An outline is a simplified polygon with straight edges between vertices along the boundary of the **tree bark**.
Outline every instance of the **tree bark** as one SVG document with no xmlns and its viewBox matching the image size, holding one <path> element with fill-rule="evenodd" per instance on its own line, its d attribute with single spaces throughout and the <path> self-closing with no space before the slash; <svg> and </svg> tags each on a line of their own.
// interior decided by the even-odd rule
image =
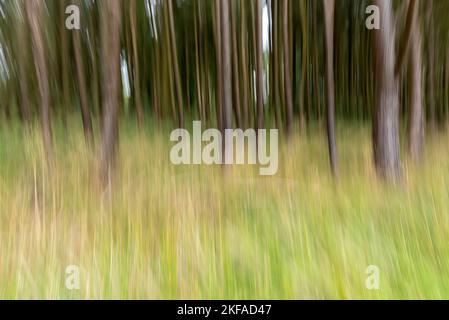
<svg viewBox="0 0 449 320">
<path fill-rule="evenodd" d="M 183 100 L 182 95 L 182 89 L 180 77 L 179 66 L 177 54 L 177 48 L 175 31 L 173 10 L 172 3 L 173 0 L 169 0 L 165 2 L 169 3 L 168 4 L 169 22 L 169 26 L 170 38 L 171 46 L 170 44 L 173 65 L 177 100 L 178 109 L 178 113 L 179 127 L 182 128 L 184 127 Z"/>
<path fill-rule="evenodd" d="M 419 22 L 415 18 L 412 29 L 410 57 L 410 88 L 409 92 L 410 98 L 409 143 L 409 152 L 413 160 L 419 160 L 422 156 L 424 141 L 424 117 L 423 110 L 422 79 L 422 45 L 421 32 Z"/>
<path fill-rule="evenodd" d="M 134 100 L 136 109 L 137 117 L 137 121 L 140 128 L 143 122 L 143 113 L 141 96 L 140 83 L 140 75 L 138 54 L 137 37 L 137 21 L 136 0 L 130 0 L 130 5 L 129 9 L 131 30 L 131 37 L 133 56 L 133 67 L 132 71 L 133 81 L 133 86 Z"/>
<path fill-rule="evenodd" d="M 223 97 L 222 90 L 222 56 L 221 22 L 221 0 L 215 0 L 214 6 L 215 12 L 214 11 L 215 23 L 214 21 L 215 29 L 215 44 L 216 66 L 216 93 L 215 91 L 216 99 L 217 125 L 220 130 L 223 128 L 222 123 L 222 95 Z"/>
<path fill-rule="evenodd" d="M 91 118 L 90 113 L 90 109 L 88 103 L 87 89 L 86 86 L 85 79 L 84 62 L 82 54 L 80 34 L 81 31 L 77 30 L 74 30 L 73 35 L 73 42 L 77 74 L 77 81 L 80 101 L 82 118 L 84 133 L 87 144 L 93 145 L 93 134 Z"/>
<path fill-rule="evenodd" d="M 41 123 L 43 132 L 43 137 L 44 147 L 47 158 L 51 157 L 52 151 L 52 135 L 49 111 L 49 103 L 50 99 L 49 90 L 49 85 L 45 52 L 44 38 L 42 32 L 42 14 L 41 9 L 42 2 L 38 0 L 27 0 L 25 4 L 28 21 L 30 27 L 33 47 L 33 52 L 38 83 L 40 98 Z"/>
<path fill-rule="evenodd" d="M 109 175 L 115 159 L 118 140 L 118 114 L 119 108 L 118 93 L 120 89 L 120 37 L 121 13 L 120 9 L 121 5 L 121 0 L 107 0 L 102 2 L 101 15 L 101 24 L 102 60 L 103 64 L 102 73 L 102 88 L 103 120 L 103 126 L 101 140 L 101 152 L 100 157 L 101 173 L 101 177 L 104 184 L 109 184 Z"/>
<path fill-rule="evenodd" d="M 18 57 L 19 71 L 20 102 L 19 103 L 20 111 L 20 115 L 23 122 L 28 123 L 30 119 L 29 100 L 28 75 L 28 47 L 27 26 L 26 22 L 22 23 L 19 21 L 17 22 L 18 34 L 19 42 L 17 46 Z"/>
<path fill-rule="evenodd" d="M 375 4 L 380 8 L 380 20 L 383 26 L 378 30 L 374 30 L 375 88 L 375 107 L 373 121 L 373 138 L 374 160 L 378 174 L 390 181 L 397 180 L 401 176 L 399 145 L 399 95 L 398 84 L 395 78 L 394 70 L 395 66 L 395 33 L 393 21 L 392 4 L 390 0 L 375 0 Z"/>
<path fill-rule="evenodd" d="M 255 13 L 254 12 L 255 17 L 256 43 L 256 86 L 257 108 L 257 129 L 262 129 L 264 126 L 264 114 L 263 91 L 263 50 L 262 29 L 261 14 L 262 16 L 261 0 L 256 0 Z"/>
<path fill-rule="evenodd" d="M 231 64 L 230 39 L 230 31 L 229 0 L 221 0 L 221 53 L 222 63 L 221 61 L 222 69 L 222 109 L 223 107 L 222 123 L 223 127 L 222 130 L 228 129 L 232 127 L 232 87 Z"/>
<path fill-rule="evenodd" d="M 432 19 L 433 11 L 433 0 L 429 0 L 427 3 L 427 15 L 426 20 L 428 36 L 427 51 L 427 56 L 428 80 L 427 84 L 428 98 L 428 107 L 429 113 L 430 127 L 431 131 L 434 131 L 436 127 L 436 122 L 435 89 L 435 69 L 434 65 L 435 59 L 435 33 L 434 24 Z"/>
<path fill-rule="evenodd" d="M 408 55 L 408 51 L 409 51 L 412 34 L 413 26 L 415 23 L 418 5 L 417 7 L 417 0 L 410 0 L 408 5 L 406 22 L 405 33 L 403 37 L 404 38 L 402 46 L 399 53 L 398 58 L 395 69 L 395 74 L 397 78 L 402 70 Z"/>
<path fill-rule="evenodd" d="M 289 0 L 284 0 L 283 7 L 283 32 L 284 72 L 284 80 L 286 108 L 286 130 L 287 136 L 290 136 L 292 131 L 293 104 L 292 97 L 291 69 L 291 64 L 289 38 L 289 23 L 288 25 L 289 17 L 288 11 L 289 5 Z"/>
<path fill-rule="evenodd" d="M 235 114 L 235 118 L 237 127 L 242 128 L 241 118 L 240 97 L 239 77 L 242 75 L 239 72 L 239 64 L 237 46 L 237 29 L 236 25 L 237 15 L 235 3 L 236 2 L 231 0 L 231 29 L 232 37 L 231 35 L 232 45 L 232 62 L 233 84 L 233 103 Z"/>
<path fill-rule="evenodd" d="M 334 64 L 333 60 L 334 42 L 334 16 L 335 0 L 323 0 L 325 24 L 326 54 L 326 92 L 327 114 L 327 126 L 328 144 L 331 168 L 333 174 L 336 175 L 338 171 L 338 159 L 336 142 L 335 131 L 335 109 L 334 86 Z"/>
</svg>

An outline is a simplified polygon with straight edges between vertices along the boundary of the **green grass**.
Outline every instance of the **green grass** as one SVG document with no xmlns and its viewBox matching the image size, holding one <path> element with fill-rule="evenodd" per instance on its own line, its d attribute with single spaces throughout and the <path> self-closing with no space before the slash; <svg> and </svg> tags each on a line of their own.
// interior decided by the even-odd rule
<svg viewBox="0 0 449 320">
<path fill-rule="evenodd" d="M 257 167 L 237 166 L 224 171 L 219 167 L 196 166 L 174 167 L 169 160 L 169 130 L 158 131 L 150 125 L 140 134 L 131 122 L 121 123 L 120 150 L 115 182 L 109 191 L 101 192 L 96 181 L 96 152 L 86 148 L 78 118 L 73 118 L 69 128 L 55 127 L 54 161 L 49 173 L 44 162 L 40 130 L 35 126 L 25 135 L 18 123 L 2 124 L 0 130 L 0 298 L 109 298 L 262 299 L 284 299 L 449 298 L 449 132 L 439 133 L 427 142 L 427 152 L 422 166 L 413 165 L 403 156 L 404 180 L 399 186 L 388 186 L 377 179 L 372 165 L 369 127 L 343 126 L 338 131 L 341 170 L 339 181 L 333 181 L 329 172 L 326 140 L 322 130 L 313 129 L 305 136 L 295 135 L 288 145 L 281 143 L 279 173 L 273 177 L 259 177 Z M 81 288 L 72 292 L 65 287 L 65 267 L 74 264 L 81 268 Z M 365 289 L 367 265 L 377 265 L 380 269 L 380 290 Z"/>
</svg>

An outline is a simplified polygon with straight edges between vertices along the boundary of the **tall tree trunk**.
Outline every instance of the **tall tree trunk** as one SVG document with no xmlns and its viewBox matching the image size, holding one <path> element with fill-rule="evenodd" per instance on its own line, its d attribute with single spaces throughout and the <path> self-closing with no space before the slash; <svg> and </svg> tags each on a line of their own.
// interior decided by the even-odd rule
<svg viewBox="0 0 449 320">
<path fill-rule="evenodd" d="M 301 58 L 302 56 L 301 76 L 299 92 L 299 97 L 300 101 L 299 106 L 300 128 L 301 132 L 303 132 L 305 128 L 305 100 L 306 102 L 305 92 L 306 82 L 308 82 L 307 76 L 308 62 L 307 64 L 308 50 L 308 44 L 307 37 L 308 33 L 307 10 L 307 0 L 300 0 L 301 27 L 302 35 L 301 33 L 302 41 L 302 47 Z"/>
<path fill-rule="evenodd" d="M 289 5 L 289 0 L 284 0 L 283 7 L 283 28 L 284 66 L 284 73 L 286 110 L 286 132 L 288 137 L 291 134 L 292 128 L 293 106 L 292 95 L 291 70 L 290 65 L 291 60 L 290 56 L 289 33 L 289 23 L 288 25 L 289 17 L 288 11 Z"/>
<path fill-rule="evenodd" d="M 388 0 L 375 0 L 375 4 L 380 8 L 380 21 L 382 21 L 382 27 L 378 30 L 374 30 L 375 87 L 375 107 L 373 121 L 373 138 L 374 160 L 378 173 L 388 180 L 396 180 L 401 176 L 400 162 L 399 139 L 399 91 L 394 72 L 395 66 L 395 33 L 393 20 L 392 3 Z"/>
<path fill-rule="evenodd" d="M 243 120 L 242 118 L 243 125 L 246 129 L 248 127 L 248 123 L 249 109 L 250 107 L 248 83 L 249 81 L 247 56 L 248 52 L 248 41 L 247 30 L 245 4 L 247 3 L 244 1 L 240 1 L 241 17 L 241 32 L 240 36 L 241 56 L 242 85 L 242 98 Z"/>
<path fill-rule="evenodd" d="M 19 69 L 19 77 L 20 99 L 19 105 L 20 109 L 20 116 L 23 122 L 29 122 L 30 118 L 29 102 L 28 73 L 28 47 L 27 26 L 27 22 L 21 23 L 18 19 L 17 24 L 17 29 L 19 42 L 17 44 L 18 59 Z"/>
<path fill-rule="evenodd" d="M 44 38 L 42 32 L 42 2 L 38 0 L 27 0 L 25 3 L 28 21 L 30 27 L 33 46 L 33 52 L 40 96 L 41 109 L 40 107 L 41 115 L 41 122 L 43 133 L 43 137 L 44 147 L 47 158 L 51 156 L 52 152 L 52 135 L 49 111 L 49 103 L 50 99 L 46 57 L 45 52 L 45 47 Z"/>
<path fill-rule="evenodd" d="M 221 44 L 222 84 L 223 88 L 222 95 L 222 109 L 223 107 L 222 123 L 223 127 L 222 130 L 228 129 L 232 127 L 232 83 L 231 68 L 230 31 L 229 0 L 221 0 Z"/>
<path fill-rule="evenodd" d="M 237 29 L 236 24 L 237 16 L 236 18 L 237 13 L 237 9 L 235 4 L 235 0 L 231 0 L 231 29 L 232 51 L 232 63 L 233 85 L 233 104 L 234 108 L 237 127 L 241 128 L 242 126 L 241 120 L 240 97 L 239 77 L 242 75 L 239 72 L 239 64 L 237 46 Z"/>
<path fill-rule="evenodd" d="M 326 88 L 327 118 L 327 126 L 328 144 L 331 168 L 334 175 L 337 174 L 338 168 L 338 159 L 336 142 L 335 131 L 335 109 L 334 86 L 334 71 L 333 54 L 334 44 L 333 40 L 334 36 L 334 16 L 335 0 L 323 0 L 324 9 L 325 27 L 326 51 L 326 82 L 327 86 Z"/>
<path fill-rule="evenodd" d="M 101 41 L 102 43 L 101 50 L 103 66 L 102 71 L 102 82 L 103 124 L 101 140 L 101 152 L 100 156 L 101 176 L 103 183 L 107 184 L 109 181 L 109 174 L 115 159 L 118 140 L 118 114 L 119 108 L 118 93 L 120 89 L 120 41 L 121 11 L 120 9 L 121 5 L 121 0 L 107 0 L 102 2 L 101 13 Z"/>
<path fill-rule="evenodd" d="M 263 89 L 263 51 L 262 28 L 261 16 L 262 16 L 261 0 L 256 0 L 255 13 L 254 12 L 255 17 L 256 49 L 256 86 L 257 108 L 257 128 L 261 130 L 264 126 L 264 112 Z"/>
<path fill-rule="evenodd" d="M 422 47 L 421 32 L 419 23 L 415 17 L 413 24 L 410 49 L 410 88 L 409 92 L 410 96 L 410 107 L 409 140 L 409 150 L 410 154 L 414 160 L 418 160 L 422 155 L 424 140 L 424 123 L 422 85 Z"/>
<path fill-rule="evenodd" d="M 133 81 L 133 86 L 134 100 L 136 109 L 138 124 L 140 128 L 142 126 L 143 118 L 143 113 L 141 97 L 140 84 L 140 75 L 138 54 L 137 37 L 137 19 L 136 0 L 130 0 L 129 7 L 130 20 L 131 30 L 131 36 L 133 56 L 133 67 L 132 71 Z"/>
<path fill-rule="evenodd" d="M 410 46 L 411 42 L 411 37 L 413 36 L 412 31 L 414 27 L 415 22 L 418 9 L 417 0 L 410 0 L 408 5 L 406 23 L 405 32 L 403 36 L 403 43 L 401 47 L 398 55 L 398 59 L 396 63 L 395 70 L 395 74 L 397 78 L 399 76 L 407 59 Z"/>
<path fill-rule="evenodd" d="M 60 68 L 62 84 L 62 102 L 61 106 L 60 115 L 64 125 L 66 128 L 67 120 L 67 113 L 70 108 L 70 98 L 69 65 L 70 67 L 69 60 L 69 42 L 68 38 L 69 36 L 68 31 L 65 27 L 65 22 L 66 16 L 65 12 L 67 1 L 63 0 L 59 2 L 60 8 L 60 23 L 62 27 L 60 29 L 61 53 L 61 68 Z"/>
<path fill-rule="evenodd" d="M 195 1 L 195 6 L 193 18 L 194 18 L 194 36 L 195 42 L 194 40 L 195 48 L 195 69 L 196 91 L 196 96 L 197 106 L 200 118 L 200 120 L 204 120 L 203 109 L 202 91 L 201 82 L 200 59 L 200 45 L 198 21 L 199 20 L 197 8 L 199 2 Z"/>
<path fill-rule="evenodd" d="M 85 138 L 87 143 L 93 145 L 93 133 L 90 112 L 88 102 L 87 90 L 85 81 L 84 60 L 82 54 L 80 32 L 82 31 L 74 30 L 72 39 L 74 48 L 75 58 L 77 73 L 77 81 L 80 100 L 82 119 L 84 131 Z"/>
<path fill-rule="evenodd" d="M 427 88 L 428 94 L 428 107 L 429 113 L 430 127 L 431 131 L 434 131 L 436 127 L 436 122 L 435 89 L 435 69 L 434 65 L 435 59 L 435 30 L 433 21 L 432 17 L 433 13 L 433 0 L 429 0 L 427 3 L 427 15 L 426 20 L 428 36 L 427 50 L 427 54 L 428 84 Z"/>
<path fill-rule="evenodd" d="M 273 74 L 273 93 L 272 91 L 274 107 L 273 105 L 275 117 L 276 127 L 281 130 L 282 122 L 280 111 L 280 99 L 279 95 L 280 85 L 280 63 L 281 59 L 279 57 L 280 52 L 279 47 L 279 18 L 279 14 L 280 6 L 279 1 L 275 0 L 273 4 L 274 5 L 273 12 L 272 24 L 273 42 L 273 66 L 272 70 Z"/>
<path fill-rule="evenodd" d="M 216 93 L 215 91 L 216 99 L 217 126 L 220 130 L 223 128 L 222 123 L 222 95 L 223 97 L 222 90 L 223 92 L 222 83 L 222 54 L 221 23 L 221 0 L 215 0 L 214 5 L 215 12 L 214 10 L 215 23 L 214 21 L 215 29 L 215 45 L 216 67 Z"/>
<path fill-rule="evenodd" d="M 177 102 L 178 108 L 178 113 L 179 127 L 182 128 L 184 127 L 183 101 L 182 94 L 182 90 L 177 52 L 177 47 L 175 31 L 173 9 L 172 4 L 173 0 L 168 0 L 167 3 L 168 3 L 169 25 L 170 38 L 171 46 L 170 44 L 173 65 L 176 91 Z"/>
</svg>

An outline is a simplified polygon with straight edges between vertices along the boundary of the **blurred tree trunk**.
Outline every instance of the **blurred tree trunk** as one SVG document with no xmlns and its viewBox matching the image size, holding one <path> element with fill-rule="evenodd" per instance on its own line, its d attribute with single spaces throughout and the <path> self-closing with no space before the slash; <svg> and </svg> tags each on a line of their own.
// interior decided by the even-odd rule
<svg viewBox="0 0 449 320">
<path fill-rule="evenodd" d="M 383 26 L 378 30 L 374 30 L 375 88 L 375 107 L 373 121 L 373 138 L 374 160 L 378 173 L 382 176 L 391 181 L 397 180 L 401 176 L 399 146 L 399 91 L 394 72 L 395 66 L 395 33 L 393 20 L 392 3 L 388 0 L 375 0 L 374 3 L 380 8 L 380 20 Z"/>
<path fill-rule="evenodd" d="M 103 124 L 101 140 L 101 153 L 100 155 L 101 177 L 104 184 L 109 183 L 109 174 L 112 167 L 117 149 L 118 137 L 118 117 L 119 105 L 118 96 L 120 89 L 120 52 L 121 0 L 106 0 L 101 3 L 102 7 L 100 8 L 101 12 L 101 53 L 103 66 L 102 69 L 102 86 Z"/>
<path fill-rule="evenodd" d="M 407 59 L 410 46 L 411 42 L 411 37 L 413 36 L 412 32 L 415 23 L 417 11 L 417 0 L 409 0 L 407 12 L 406 25 L 401 47 L 398 55 L 398 59 L 396 63 L 395 72 L 396 77 L 398 77 L 402 71 L 404 65 Z"/>
<path fill-rule="evenodd" d="M 237 44 L 237 21 L 236 23 L 237 17 L 237 9 L 235 4 L 235 0 L 231 0 L 231 29 L 232 51 L 232 63 L 233 85 L 233 103 L 237 127 L 240 128 L 242 127 L 241 119 L 240 94 L 239 77 L 241 77 L 241 73 L 239 71 L 239 64 Z"/>
<path fill-rule="evenodd" d="M 328 145 L 332 172 L 335 176 L 338 171 L 338 159 L 336 142 L 335 131 L 335 109 L 334 86 L 334 64 L 333 60 L 334 46 L 334 16 L 335 0 L 323 0 L 325 25 L 326 59 L 326 88 L 327 118 L 327 123 Z"/>
<path fill-rule="evenodd" d="M 180 128 L 184 127 L 183 101 L 182 94 L 182 90 L 177 52 L 177 45 L 176 40 L 174 20 L 173 9 L 173 0 L 169 0 L 165 2 L 169 3 L 168 4 L 169 24 L 170 40 L 170 46 L 172 58 L 173 67 L 174 71 L 174 76 L 176 91 L 177 102 L 178 108 L 178 119 L 179 123 L 178 124 Z"/>
<path fill-rule="evenodd" d="M 28 22 L 30 27 L 33 47 L 33 53 L 39 89 L 41 108 L 40 107 L 41 115 L 41 122 L 43 133 L 43 139 L 45 152 L 47 157 L 50 157 L 52 153 L 52 135 L 49 111 L 50 92 L 49 91 L 49 80 L 48 78 L 44 39 L 42 27 L 42 8 L 43 2 L 36 0 L 26 0 L 25 5 Z"/>
<path fill-rule="evenodd" d="M 255 13 L 254 11 L 255 21 L 256 47 L 256 58 L 255 56 L 256 64 L 256 82 L 257 116 L 257 129 L 262 129 L 264 126 L 264 112 L 263 89 L 263 50 L 262 27 L 262 13 L 261 0 L 256 0 Z"/>
<path fill-rule="evenodd" d="M 414 160 L 419 160 L 423 152 L 424 136 L 424 119 L 423 106 L 422 83 L 422 43 L 420 27 L 416 17 L 415 17 L 412 28 L 410 49 L 410 87 L 409 91 L 410 99 L 409 145 L 409 150 L 410 154 Z"/>
<path fill-rule="evenodd" d="M 302 57 L 301 76 L 299 92 L 299 97 L 300 101 L 299 106 L 300 128 L 301 132 L 303 132 L 305 128 L 305 103 L 306 99 L 305 94 L 305 90 L 306 82 L 308 82 L 307 76 L 308 64 L 307 60 L 308 56 L 308 37 L 307 39 L 308 32 L 307 9 L 307 0 L 300 0 L 301 29 L 302 33 L 301 35 L 302 39 L 302 50 L 301 55 Z"/>
<path fill-rule="evenodd" d="M 195 3 L 194 13 L 193 17 L 194 21 L 194 36 L 195 42 L 194 40 L 195 48 L 195 74 L 197 97 L 196 102 L 197 100 L 197 106 L 200 118 L 200 120 L 204 120 L 203 109 L 204 111 L 202 96 L 201 76 L 200 65 L 200 53 L 199 51 L 200 45 L 198 21 L 199 20 L 197 8 L 198 4 L 198 0 L 196 0 Z"/>
<path fill-rule="evenodd" d="M 77 80 L 80 102 L 82 118 L 84 133 L 87 144 L 93 145 L 93 134 L 92 125 L 88 100 L 87 90 L 85 80 L 86 82 L 85 76 L 84 61 L 82 53 L 81 44 L 81 35 L 80 37 L 81 30 L 73 30 L 73 45 L 74 49 L 76 66 L 77 74 Z"/>
<path fill-rule="evenodd" d="M 89 50 L 91 57 L 91 67 L 90 71 L 91 77 L 91 88 L 90 86 L 92 103 L 94 112 L 98 113 L 100 120 L 100 128 L 102 125 L 102 116 L 100 99 L 99 82 L 98 60 L 97 43 L 98 33 L 97 29 L 96 17 L 94 21 L 95 14 L 91 13 L 88 20 L 90 35 Z"/>
<path fill-rule="evenodd" d="M 427 49 L 427 65 L 428 71 L 427 75 L 428 79 L 427 85 L 428 101 L 429 118 L 430 122 L 430 127 L 431 131 L 434 131 L 436 127 L 435 96 L 435 73 L 434 69 L 435 57 L 435 29 L 432 17 L 433 13 L 433 0 L 427 0 L 427 15 L 426 20 L 428 36 Z"/>
<path fill-rule="evenodd" d="M 293 107 L 292 94 L 291 71 L 290 45 L 289 40 L 289 23 L 288 25 L 289 17 L 288 11 L 289 5 L 289 0 L 283 0 L 283 41 L 284 63 L 284 80 L 286 108 L 286 130 L 287 136 L 291 136 L 292 127 Z"/>
<path fill-rule="evenodd" d="M 231 43 L 230 34 L 229 0 L 221 0 L 221 46 L 222 84 L 222 106 L 223 110 L 222 121 L 223 130 L 227 129 L 232 128 L 232 91 L 231 58 L 230 41 Z"/>
<path fill-rule="evenodd" d="M 279 37 L 279 14 L 280 6 L 278 0 L 274 0 L 273 6 L 274 6 L 272 13 L 273 16 L 272 21 L 273 45 L 273 64 L 272 68 L 273 78 L 273 93 L 272 91 L 273 99 L 272 98 L 274 106 L 273 106 L 276 125 L 277 129 L 281 129 L 282 125 L 282 121 L 280 113 L 280 99 L 279 95 L 280 89 L 280 62 Z"/>
<path fill-rule="evenodd" d="M 223 120 L 222 115 L 223 117 L 222 99 L 223 95 L 222 80 L 222 50 L 221 27 L 221 0 L 215 0 L 214 5 L 214 13 L 215 37 L 215 45 L 216 67 L 216 102 L 217 124 L 219 129 L 222 130 L 223 126 L 222 122 Z"/>
<path fill-rule="evenodd" d="M 19 104 L 20 110 L 20 116 L 23 122 L 28 123 L 30 119 L 29 100 L 28 75 L 28 47 L 27 24 L 26 19 L 22 23 L 18 18 L 17 23 L 17 28 L 18 40 L 16 48 L 18 54 L 19 76 L 20 100 Z"/>
<path fill-rule="evenodd" d="M 140 82 L 140 75 L 138 54 L 137 37 L 137 19 L 136 0 L 130 0 L 129 5 L 130 5 L 129 9 L 131 30 L 131 37 L 133 57 L 133 66 L 132 71 L 134 100 L 136 109 L 138 125 L 141 127 L 143 122 L 143 112 L 141 99 Z"/>
<path fill-rule="evenodd" d="M 67 120 L 67 114 L 68 110 L 71 110 L 70 105 L 69 67 L 70 66 L 69 59 L 69 48 L 68 31 L 65 27 L 65 22 L 66 16 L 65 12 L 66 6 L 66 1 L 64 0 L 59 1 L 60 9 L 60 20 L 59 22 L 61 26 L 60 29 L 60 33 L 61 49 L 60 53 L 61 61 L 61 68 L 60 68 L 62 84 L 62 102 L 60 110 L 61 114 L 60 115 L 64 125 L 66 128 Z M 79 3 L 76 4 L 79 6 Z"/>
<path fill-rule="evenodd" d="M 249 92 L 248 85 L 249 87 L 248 63 L 247 54 L 248 56 L 248 37 L 246 13 L 245 6 L 246 2 L 244 0 L 240 0 L 241 19 L 240 40 L 241 59 L 242 83 L 242 103 L 243 115 L 242 122 L 244 127 L 247 128 L 249 124 L 248 123 L 249 111 L 250 105 L 249 96 Z"/>
</svg>

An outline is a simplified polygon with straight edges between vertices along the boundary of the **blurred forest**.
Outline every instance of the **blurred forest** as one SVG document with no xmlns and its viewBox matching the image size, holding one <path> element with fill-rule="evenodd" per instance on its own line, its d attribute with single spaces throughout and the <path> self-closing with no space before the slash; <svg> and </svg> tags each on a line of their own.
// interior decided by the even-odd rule
<svg viewBox="0 0 449 320">
<path fill-rule="evenodd" d="M 449 125 L 449 21 L 443 16 L 449 12 L 449 0 L 52 0 L 0 0 L 0 298 L 73 298 L 274 299 L 449 298 Z M 260 177 L 253 166 L 175 166 L 170 161 L 170 131 L 179 127 L 190 129 L 194 120 L 201 120 L 203 128 L 279 129 L 279 170 L 275 176 Z M 369 290 L 366 285 L 367 266 L 380 267 L 380 290 Z M 70 290 L 66 284 L 67 266 L 80 267 L 79 290 Z M 73 23 L 74 5 L 80 10 L 80 30 L 66 28 L 66 22 Z M 366 27 L 374 24 L 379 13 L 379 30 Z"/>
<path fill-rule="evenodd" d="M 145 126 L 149 117 L 158 121 L 170 120 L 174 126 L 183 127 L 192 119 L 199 119 L 210 127 L 225 128 L 280 128 L 288 136 L 304 132 L 311 123 L 326 124 L 332 171 L 338 173 L 338 151 L 335 133 L 335 118 L 361 122 L 372 121 L 374 160 L 379 173 L 389 179 L 400 177 L 399 134 L 402 124 L 407 130 L 407 146 L 412 157 L 419 159 L 423 151 L 425 128 L 436 129 L 449 118 L 449 24 L 443 16 L 449 9 L 449 1 L 329 0 L 318 1 L 302 0 L 184 0 L 172 1 L 150 0 L 57 0 L 0 1 L 0 76 L 1 114 L 7 119 L 18 117 L 25 125 L 36 118 L 40 119 L 46 153 L 51 158 L 53 138 L 51 125 L 54 119 L 66 123 L 68 114 L 80 113 L 87 143 L 99 145 L 103 173 L 107 172 L 113 161 L 118 137 L 118 118 L 135 117 L 138 127 Z M 81 30 L 66 30 L 65 23 L 68 16 L 65 9 L 73 3 L 80 8 Z M 380 30 L 368 30 L 364 22 L 369 16 L 365 10 L 372 3 L 380 9 Z M 100 127 L 99 139 L 95 139 L 93 127 Z"/>
</svg>

